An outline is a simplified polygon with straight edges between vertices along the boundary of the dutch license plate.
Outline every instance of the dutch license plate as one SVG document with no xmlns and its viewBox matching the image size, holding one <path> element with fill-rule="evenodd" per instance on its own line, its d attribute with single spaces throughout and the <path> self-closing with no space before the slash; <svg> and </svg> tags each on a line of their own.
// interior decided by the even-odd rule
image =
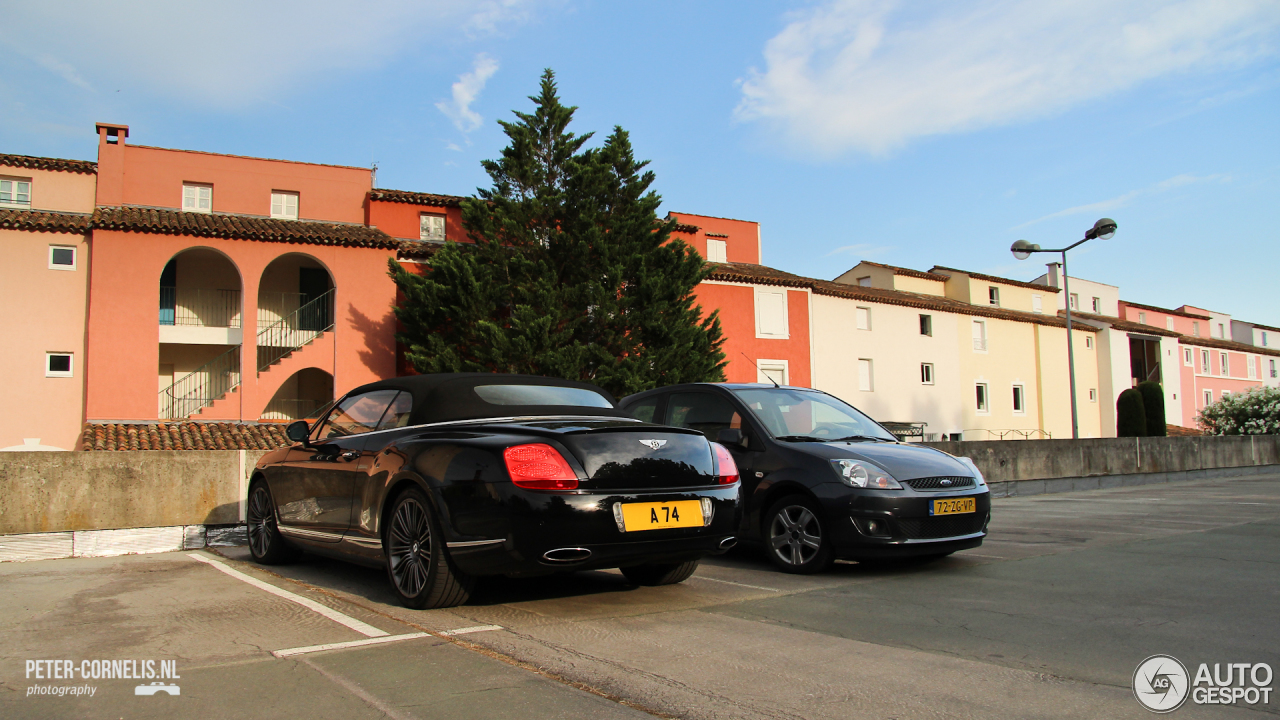
<svg viewBox="0 0 1280 720">
<path fill-rule="evenodd" d="M 972 513 L 976 512 L 976 498 L 967 498 L 939 499 L 931 501 L 930 510 L 930 515 L 943 515 Z"/>
<path fill-rule="evenodd" d="M 700 500 L 678 501 L 659 503 L 625 503 L 621 505 L 625 530 L 629 532 L 684 527 L 703 527 L 703 518 Z"/>
</svg>

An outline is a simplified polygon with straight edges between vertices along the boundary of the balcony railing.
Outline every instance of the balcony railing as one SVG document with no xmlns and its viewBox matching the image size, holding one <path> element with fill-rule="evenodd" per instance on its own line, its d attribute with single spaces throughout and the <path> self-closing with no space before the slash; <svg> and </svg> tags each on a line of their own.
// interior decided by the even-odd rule
<svg viewBox="0 0 1280 720">
<path fill-rule="evenodd" d="M 323 294 L 311 300 L 274 323 L 260 330 L 256 338 L 258 367 L 258 373 L 262 372 L 281 359 L 311 342 L 325 332 L 333 328 L 333 305 L 335 290 L 331 289 Z"/>
<path fill-rule="evenodd" d="M 173 384 L 160 392 L 159 414 L 161 419 L 181 419 L 190 417 L 240 385 L 240 345 L 229 349 L 200 367 L 176 380 Z"/>
<path fill-rule="evenodd" d="M 241 294 L 239 290 L 193 289 L 161 286 L 160 291 L 159 315 L 160 325 L 229 328 L 241 328 Z"/>
<path fill-rule="evenodd" d="M 987 342 L 985 338 L 973 338 L 973 344 L 974 350 L 981 351 L 987 351 Z"/>
</svg>

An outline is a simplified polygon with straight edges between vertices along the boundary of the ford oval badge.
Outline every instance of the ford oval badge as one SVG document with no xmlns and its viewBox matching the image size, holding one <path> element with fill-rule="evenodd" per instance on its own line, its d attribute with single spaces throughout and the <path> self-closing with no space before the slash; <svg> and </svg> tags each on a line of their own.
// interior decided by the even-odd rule
<svg viewBox="0 0 1280 720">
<path fill-rule="evenodd" d="M 945 487 L 952 485 L 952 480 L 948 478 L 945 478 L 940 481 L 940 485 L 941 485 Z"/>
</svg>

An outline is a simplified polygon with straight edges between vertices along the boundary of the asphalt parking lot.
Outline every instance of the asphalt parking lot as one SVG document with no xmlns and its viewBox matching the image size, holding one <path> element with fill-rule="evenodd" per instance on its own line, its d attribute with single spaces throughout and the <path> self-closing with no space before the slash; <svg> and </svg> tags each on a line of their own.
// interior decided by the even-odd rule
<svg viewBox="0 0 1280 720">
<path fill-rule="evenodd" d="M 1263 662 L 1280 669 L 1280 474 L 996 500 L 990 538 L 983 546 L 928 565 L 873 566 L 841 564 L 822 576 L 804 577 L 776 573 L 761 556 L 746 550 L 705 561 L 695 576 L 679 586 L 635 588 L 614 571 L 484 583 L 469 605 L 449 610 L 415 611 L 396 606 L 381 572 L 317 558 L 268 570 L 248 562 L 244 548 L 112 558 L 54 560 L 0 565 L 0 718 L 159 718 L 196 716 L 354 718 L 895 718 L 1148 718 L 1129 686 L 1136 665 L 1151 654 L 1170 654 L 1192 669 L 1200 663 Z M 175 661 L 179 696 L 134 694 L 152 679 L 37 679 L 30 660 L 70 660 L 76 669 L 95 660 Z M 1174 716 L 1244 718 L 1280 715 L 1280 698 L 1246 708 L 1184 705 Z M 72 686 L 94 694 L 50 696 Z"/>
</svg>

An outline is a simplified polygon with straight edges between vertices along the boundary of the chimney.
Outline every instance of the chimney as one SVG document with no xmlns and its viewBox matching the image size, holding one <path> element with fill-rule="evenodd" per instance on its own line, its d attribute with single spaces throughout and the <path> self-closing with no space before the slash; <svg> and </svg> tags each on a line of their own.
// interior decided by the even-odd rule
<svg viewBox="0 0 1280 720">
<path fill-rule="evenodd" d="M 1047 276 L 1048 286 L 1061 289 L 1061 263 L 1057 262 L 1047 263 L 1048 272 Z"/>
<path fill-rule="evenodd" d="M 123 206 L 123 178 L 125 166 L 124 157 L 124 150 L 129 132 L 128 126 L 108 123 L 97 123 L 95 127 L 99 138 L 96 206 Z"/>
</svg>

